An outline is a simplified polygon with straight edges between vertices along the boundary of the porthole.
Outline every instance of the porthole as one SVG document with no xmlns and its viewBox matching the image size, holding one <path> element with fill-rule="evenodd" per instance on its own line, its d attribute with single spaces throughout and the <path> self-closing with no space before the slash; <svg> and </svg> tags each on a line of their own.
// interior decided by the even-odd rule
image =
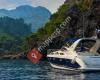
<svg viewBox="0 0 100 80">
<path fill-rule="evenodd" d="M 62 61 L 62 59 L 59 60 Z"/>
<path fill-rule="evenodd" d="M 48 59 L 51 60 L 51 58 Z"/>
<path fill-rule="evenodd" d="M 55 60 L 55 58 L 52 59 Z"/>
</svg>

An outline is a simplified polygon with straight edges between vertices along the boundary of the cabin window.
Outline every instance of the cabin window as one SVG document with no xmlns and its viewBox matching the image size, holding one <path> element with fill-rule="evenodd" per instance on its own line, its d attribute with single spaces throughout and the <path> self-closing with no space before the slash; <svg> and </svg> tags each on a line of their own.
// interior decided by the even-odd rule
<svg viewBox="0 0 100 80">
<path fill-rule="evenodd" d="M 60 53 L 60 55 L 65 55 L 62 53 Z"/>
<path fill-rule="evenodd" d="M 51 58 L 48 59 L 51 60 Z"/>
<path fill-rule="evenodd" d="M 55 60 L 55 58 L 52 59 Z"/>
<path fill-rule="evenodd" d="M 59 60 L 62 61 L 62 59 Z"/>
<path fill-rule="evenodd" d="M 53 55 L 55 53 L 52 52 L 51 54 Z"/>
</svg>

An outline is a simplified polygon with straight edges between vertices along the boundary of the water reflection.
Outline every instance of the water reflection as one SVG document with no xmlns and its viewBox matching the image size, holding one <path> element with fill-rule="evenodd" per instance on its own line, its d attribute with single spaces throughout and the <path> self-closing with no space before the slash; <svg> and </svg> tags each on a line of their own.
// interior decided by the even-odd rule
<svg viewBox="0 0 100 80">
<path fill-rule="evenodd" d="M 51 68 L 52 69 L 50 69 L 52 73 L 51 75 L 48 71 L 48 76 L 51 76 L 51 80 L 84 80 L 86 78 L 84 74 L 71 71 L 64 70 L 60 70 Z"/>
<path fill-rule="evenodd" d="M 100 80 L 100 73 L 83 73 L 85 74 L 77 72 L 62 70 L 55 69 L 51 67 L 48 63 L 49 62 L 45 62 L 43 61 L 35 65 L 33 65 L 30 61 L 26 60 L 12 60 L 14 61 L 10 60 L 0 60 L 0 80 Z"/>
<path fill-rule="evenodd" d="M 64 70 L 60 70 L 51 68 L 50 71 L 51 69 L 52 74 L 49 74 L 47 75 L 52 77 L 53 75 L 53 79 L 50 80 L 100 80 L 100 72 L 92 72 L 84 73 L 71 71 Z"/>
</svg>

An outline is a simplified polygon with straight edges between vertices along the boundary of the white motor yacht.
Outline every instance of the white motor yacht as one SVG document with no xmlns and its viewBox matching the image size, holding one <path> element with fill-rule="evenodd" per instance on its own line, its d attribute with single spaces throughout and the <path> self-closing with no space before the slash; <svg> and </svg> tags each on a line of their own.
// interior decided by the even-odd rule
<svg viewBox="0 0 100 80">
<path fill-rule="evenodd" d="M 51 52 L 47 55 L 47 57 L 51 66 L 54 68 L 61 69 L 71 70 L 78 71 L 84 71 L 82 72 L 87 71 L 100 71 L 100 40 L 98 39 L 87 38 L 84 38 L 76 40 L 72 45 L 68 46 L 70 47 L 67 46 L 68 44 L 64 46 L 59 50 Z"/>
</svg>

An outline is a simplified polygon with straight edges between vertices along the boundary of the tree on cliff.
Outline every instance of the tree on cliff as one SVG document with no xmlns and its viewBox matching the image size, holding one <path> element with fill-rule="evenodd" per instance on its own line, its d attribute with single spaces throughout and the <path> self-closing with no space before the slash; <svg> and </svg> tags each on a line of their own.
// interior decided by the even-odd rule
<svg viewBox="0 0 100 80">
<path fill-rule="evenodd" d="M 83 33 L 86 34 L 83 36 L 89 37 L 93 36 L 91 34 L 93 33 L 94 29 L 95 26 L 93 26 L 91 27 L 91 23 L 93 19 L 96 23 L 97 20 L 95 20 L 95 16 L 93 14 L 94 18 L 93 16 L 92 20 L 90 19 L 92 15 L 92 14 L 91 10 L 90 12 L 91 8 L 95 5 L 91 4 L 93 3 L 92 0 L 74 0 L 73 3 L 78 8 L 80 9 L 82 15 L 84 12 L 84 14 L 90 13 L 88 14 L 90 15 L 87 15 L 85 19 L 87 23 L 88 21 L 90 24 L 86 24 L 85 27 L 84 32 L 83 29 L 84 27 L 83 22 L 83 18 L 81 14 L 80 16 L 79 14 L 79 18 L 80 18 L 77 23 L 73 26 L 68 26 L 66 30 L 65 30 L 63 34 L 64 36 L 64 37 L 68 38 L 73 37 L 82 37 Z M 48 21 L 46 25 L 38 30 L 37 33 L 35 33 L 38 38 L 38 42 L 39 40 L 40 42 L 46 40 L 44 39 L 48 39 L 46 38 L 51 35 L 51 34 L 55 29 L 56 28 L 62 23 L 67 16 L 67 15 L 69 12 L 69 8 L 71 8 L 72 4 L 70 6 L 70 3 L 66 2 L 61 6 L 60 7 L 57 12 L 53 14 L 50 18 L 50 19 L 49 23 Z M 55 42 L 55 44 L 59 45 L 58 44 L 58 43 Z M 54 40 L 56 41 L 60 42 L 58 40 Z M 90 30 L 91 29 L 91 32 Z"/>
</svg>

